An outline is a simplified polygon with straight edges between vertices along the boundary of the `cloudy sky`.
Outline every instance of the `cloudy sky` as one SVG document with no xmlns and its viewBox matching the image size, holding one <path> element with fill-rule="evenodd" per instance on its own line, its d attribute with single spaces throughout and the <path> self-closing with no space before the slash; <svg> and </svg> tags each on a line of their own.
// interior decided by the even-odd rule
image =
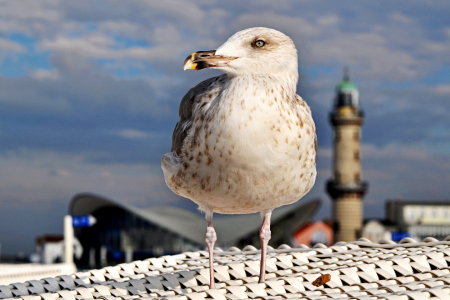
<svg viewBox="0 0 450 300">
<path fill-rule="evenodd" d="M 164 1 L 142 0 L 115 1 L 87 0 L 70 1 L 48 0 L 0 0 L 0 241 L 3 253 L 31 252 L 36 234 L 62 233 L 62 216 L 67 212 L 69 200 L 78 192 L 91 192 L 139 207 L 162 204 L 194 207 L 189 202 L 176 196 L 164 185 L 159 159 L 169 148 L 180 99 L 189 88 L 204 79 L 219 74 L 213 70 L 182 72 L 184 58 L 193 51 L 215 49 L 236 31 L 255 26 L 272 27 L 290 35 L 299 50 L 300 81 L 299 92 L 311 106 L 318 130 L 319 150 L 317 184 L 304 199 L 322 198 L 324 205 L 319 214 L 320 218 L 329 216 L 330 202 L 324 191 L 324 183 L 331 175 L 331 129 L 328 121 L 335 85 L 342 79 L 342 67 L 349 66 L 352 80 L 359 86 L 362 106 L 366 114 L 362 147 L 364 179 L 370 182 L 370 190 L 364 201 L 366 217 L 384 216 L 384 201 L 388 198 L 421 199 L 448 199 L 450 189 L 450 3 L 446 1 L 326 1 L 314 0 L 292 1 L 225 1 L 203 0 L 193 1 L 171 0 Z"/>
</svg>

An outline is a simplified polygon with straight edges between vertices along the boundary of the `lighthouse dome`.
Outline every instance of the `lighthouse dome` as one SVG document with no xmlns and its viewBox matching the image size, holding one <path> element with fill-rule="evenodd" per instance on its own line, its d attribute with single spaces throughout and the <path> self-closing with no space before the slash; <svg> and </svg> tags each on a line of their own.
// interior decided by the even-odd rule
<svg viewBox="0 0 450 300">
<path fill-rule="evenodd" d="M 359 93 L 356 85 L 350 80 L 347 72 L 346 72 L 343 79 L 341 83 L 336 86 L 336 97 L 335 104 L 337 107 L 341 107 L 348 106 L 356 108 L 359 106 Z"/>
</svg>

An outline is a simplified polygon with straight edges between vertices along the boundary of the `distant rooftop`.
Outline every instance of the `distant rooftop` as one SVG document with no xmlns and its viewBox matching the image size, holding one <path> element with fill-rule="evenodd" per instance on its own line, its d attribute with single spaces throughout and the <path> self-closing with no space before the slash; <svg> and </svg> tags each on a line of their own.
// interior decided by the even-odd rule
<svg viewBox="0 0 450 300">
<path fill-rule="evenodd" d="M 215 252 L 215 277 L 217 289 L 209 290 L 208 255 L 206 251 L 188 252 L 177 255 L 155 258 L 67 275 L 0 286 L 0 299 L 12 298 L 27 300 L 54 300 L 103 299 L 107 300 L 146 299 L 195 300 L 212 299 L 216 300 L 259 299 L 394 299 L 398 300 L 431 299 L 450 299 L 450 237 L 443 242 L 429 237 L 420 242 L 407 237 L 398 243 L 384 240 L 374 243 L 364 239 L 348 243 L 341 242 L 329 247 L 318 243 L 313 249 L 302 245 L 297 248 L 282 246 L 275 250 L 270 250 L 268 255 L 266 283 L 258 284 L 260 252 L 250 245 L 241 250 L 233 247 L 224 252 L 218 248 Z M 312 284 L 319 276 L 330 273 L 331 280 L 320 287 Z"/>
</svg>

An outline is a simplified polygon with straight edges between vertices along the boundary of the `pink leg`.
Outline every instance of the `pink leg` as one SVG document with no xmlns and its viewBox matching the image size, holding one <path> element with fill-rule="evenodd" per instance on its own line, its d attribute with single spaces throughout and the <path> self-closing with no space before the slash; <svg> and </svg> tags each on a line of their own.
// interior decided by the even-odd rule
<svg viewBox="0 0 450 300">
<path fill-rule="evenodd" d="M 207 214 L 207 223 L 206 240 L 205 238 L 208 248 L 209 256 L 210 278 L 210 289 L 215 289 L 214 271 L 213 260 L 214 260 L 213 256 L 213 252 L 215 241 L 217 240 L 217 236 L 215 231 L 213 227 L 212 216 L 213 218 L 212 213 L 211 214 Z"/>
<path fill-rule="evenodd" d="M 263 283 L 265 281 L 266 263 L 266 259 L 267 249 L 268 243 L 271 238 L 270 223 L 271 216 L 272 210 L 264 212 L 264 219 L 261 228 L 260 232 L 261 248 L 260 274 L 259 283 Z"/>
</svg>

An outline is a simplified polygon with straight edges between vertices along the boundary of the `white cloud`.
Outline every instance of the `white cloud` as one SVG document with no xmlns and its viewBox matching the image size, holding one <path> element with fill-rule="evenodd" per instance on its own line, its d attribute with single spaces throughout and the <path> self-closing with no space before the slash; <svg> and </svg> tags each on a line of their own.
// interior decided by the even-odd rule
<svg viewBox="0 0 450 300">
<path fill-rule="evenodd" d="M 446 42 L 436 42 L 430 41 L 423 44 L 426 51 L 437 53 L 443 53 L 448 54 L 448 49 L 449 51 L 450 44 Z"/>
<path fill-rule="evenodd" d="M 337 26 L 340 20 L 339 16 L 338 16 L 335 14 L 328 14 L 326 15 L 320 16 L 318 17 L 316 22 L 320 25 L 323 26 Z"/>
<path fill-rule="evenodd" d="M 52 70 L 42 69 L 38 69 L 33 71 L 32 71 L 29 75 L 34 78 L 40 80 L 56 80 L 60 78 L 60 75 L 58 71 Z"/>
<path fill-rule="evenodd" d="M 329 159 L 331 158 L 333 153 L 332 149 L 328 148 L 319 148 L 318 151 L 318 157 L 323 158 Z"/>
<path fill-rule="evenodd" d="M 142 6 L 142 9 L 157 12 L 157 14 L 166 14 L 172 16 L 181 22 L 185 22 L 189 24 L 201 24 L 204 18 L 205 18 L 206 12 L 192 1 L 167 0 L 165 1 L 151 1 L 142 0 L 138 1 Z M 211 1 L 203 1 L 204 4 Z"/>
<path fill-rule="evenodd" d="M 433 88 L 434 92 L 441 95 L 450 95 L 450 84 L 441 84 L 443 85 L 438 85 Z"/>
<path fill-rule="evenodd" d="M 113 135 L 116 135 L 123 138 L 130 139 L 143 139 L 148 138 L 152 136 L 153 135 L 149 133 L 141 130 L 135 129 L 129 128 L 131 129 L 123 129 L 116 131 L 112 132 Z"/>
<path fill-rule="evenodd" d="M 13 107 L 19 111 L 26 112 L 33 112 L 38 114 L 43 113 L 49 114 L 66 112 L 70 110 L 70 103 L 63 95 L 45 94 L 43 86 L 40 86 L 40 82 L 35 81 L 35 78 L 40 76 L 40 79 L 44 79 L 42 72 L 34 73 L 34 79 L 32 76 L 17 80 L 0 76 L 0 103 L 9 107 Z M 50 74 L 45 74 L 44 78 L 46 75 L 48 80 Z"/>
<path fill-rule="evenodd" d="M 59 0 L 24 0 L 18 1 L 4 0 L 0 0 L 0 15 L 4 18 L 16 18 L 24 20 L 31 20 L 29 19 L 50 21 L 54 22 L 62 17 L 62 13 L 58 9 L 57 7 L 60 2 Z"/>
<path fill-rule="evenodd" d="M 172 38 L 166 43 L 162 43 L 155 46 L 147 47 L 135 46 L 124 49 L 116 49 L 115 47 L 120 45 L 111 37 L 101 34 L 93 34 L 80 37 L 73 37 L 59 36 L 52 40 L 48 39 L 43 40 L 38 48 L 42 51 L 51 50 L 66 53 L 73 53 L 77 55 L 90 58 L 107 59 L 120 59 L 131 58 L 145 60 L 172 60 L 188 49 L 187 45 L 180 43 L 174 43 Z M 157 37 L 158 40 L 169 38 L 174 36 L 165 36 L 160 34 Z M 167 34 L 167 31 L 163 32 Z"/>
<path fill-rule="evenodd" d="M 0 19 L 0 32 L 5 33 L 18 32 L 22 32 L 26 31 L 27 26 L 21 22 L 17 20 L 12 20 Z"/>
<path fill-rule="evenodd" d="M 6 51 L 10 51 L 22 53 L 26 52 L 25 48 L 20 44 L 16 42 L 11 41 L 3 38 L 0 38 L 0 49 Z"/>
<path fill-rule="evenodd" d="M 406 80 L 417 77 L 419 70 L 419 59 L 413 56 L 411 52 L 393 47 L 392 42 L 388 40 L 381 34 L 373 32 L 361 33 L 346 33 L 343 32 L 333 37 L 319 41 L 310 43 L 308 48 L 309 52 L 308 55 L 315 64 L 332 63 L 338 61 L 342 64 L 350 66 L 354 69 L 356 69 L 367 78 L 382 78 L 385 80 L 394 79 Z"/>
<path fill-rule="evenodd" d="M 113 56 L 109 50 L 108 47 L 115 44 L 113 39 L 103 35 L 97 35 L 93 36 L 88 36 L 73 38 L 63 36 L 59 36 L 52 40 L 43 40 L 40 46 L 40 50 L 53 50 L 67 52 L 73 52 L 78 54 L 82 56 L 93 57 L 112 58 Z"/>
<path fill-rule="evenodd" d="M 142 34 L 141 30 L 143 29 L 141 24 L 140 26 L 140 24 L 125 20 L 108 20 L 100 23 L 98 27 L 99 31 L 109 34 L 125 35 L 129 37 L 138 37 L 138 34 Z"/>
<path fill-rule="evenodd" d="M 0 20 L 0 31 L 3 24 L 5 31 L 12 26 L 28 26 L 19 30 L 45 37 L 38 41 L 39 49 L 73 53 L 89 58 L 112 59 L 135 59 L 149 61 L 161 60 L 172 61 L 189 50 L 216 47 L 237 30 L 253 26 L 265 26 L 279 29 L 291 36 L 299 47 L 300 53 L 309 65 L 341 63 L 349 66 L 367 78 L 373 79 L 382 77 L 386 80 L 404 81 L 418 78 L 427 70 L 433 69 L 429 66 L 435 59 L 426 53 L 434 52 L 444 56 L 449 43 L 427 38 L 428 33 L 422 29 L 418 19 L 412 17 L 398 8 L 379 16 L 379 22 L 374 24 L 372 18 L 365 19 L 364 14 L 370 13 L 357 6 L 360 14 L 356 17 L 342 19 L 341 14 L 330 9 L 318 11 L 309 1 L 308 12 L 293 16 L 286 13 L 293 10 L 295 6 L 292 2 L 285 2 L 275 5 L 268 10 L 270 4 L 251 2 L 239 5 L 243 13 L 238 12 L 233 5 L 222 5 L 209 1 L 198 1 L 194 2 L 174 0 L 169 2 L 145 1 L 129 1 L 121 11 L 118 5 L 109 7 L 99 19 L 91 21 L 92 27 L 87 26 L 83 18 L 93 18 L 87 2 L 67 6 L 57 1 L 46 1 L 40 0 L 23 12 L 17 12 L 22 6 L 12 1 L 4 1 L 6 9 L 4 14 L 8 15 L 7 21 Z M 119 36 L 148 41 L 152 46 L 134 46 L 126 48 L 121 47 Z M 75 7 L 77 11 L 77 18 L 65 19 L 61 16 L 71 13 Z M 355 22 L 353 27 L 361 30 L 347 30 L 349 22 Z M 28 22 L 7 23 L 23 19 Z M 134 18 L 130 11 L 137 11 Z M 40 16 L 38 21 L 30 22 Z"/>
<path fill-rule="evenodd" d="M 265 12 L 261 13 L 247 14 L 238 15 L 236 19 L 231 22 L 233 28 L 240 30 L 250 27 L 262 26 L 263 27 L 270 27 L 281 31 L 292 37 L 301 37 L 302 41 L 306 37 L 314 36 L 320 34 L 320 29 L 309 22 L 305 19 L 299 16 L 295 17 L 285 16 L 287 15 L 271 12 Z"/>
<path fill-rule="evenodd" d="M 160 166 L 115 164 L 103 165 L 88 163 L 83 156 L 75 155 L 65 155 L 53 152 L 41 151 L 26 151 L 19 153 L 10 153 L 5 156 L 0 156 L 0 189 L 2 193 L 2 199 L 1 204 L 3 208 L 10 206 L 33 205 L 37 206 L 41 203 L 45 203 L 56 199 L 63 200 L 69 199 L 74 195 L 81 192 L 87 192 L 99 194 L 122 202 L 141 206 L 146 205 L 166 203 L 176 203 L 180 199 L 166 187 Z"/>
<path fill-rule="evenodd" d="M 389 198 L 397 197 L 409 199 L 446 199 L 448 196 L 448 182 L 450 182 L 450 156 L 437 154 L 416 145 L 408 145 L 392 144 L 382 147 L 377 147 L 367 144 L 362 146 L 362 159 L 364 168 L 363 170 L 364 178 L 370 182 L 372 186 L 371 190 L 372 198 L 391 197 Z"/>
<path fill-rule="evenodd" d="M 430 153 L 425 150 L 418 147 L 412 147 L 410 146 L 406 147 L 402 145 L 394 144 L 390 144 L 383 147 L 377 147 L 373 145 L 369 144 L 365 144 L 362 148 L 364 159 L 381 160 L 396 160 L 401 156 L 403 160 L 408 160 L 423 161 L 430 157 L 431 153 Z"/>
<path fill-rule="evenodd" d="M 396 22 L 408 25 L 413 23 L 413 19 L 410 17 L 400 12 L 391 12 L 393 13 L 389 13 L 388 17 L 392 20 Z"/>
</svg>

